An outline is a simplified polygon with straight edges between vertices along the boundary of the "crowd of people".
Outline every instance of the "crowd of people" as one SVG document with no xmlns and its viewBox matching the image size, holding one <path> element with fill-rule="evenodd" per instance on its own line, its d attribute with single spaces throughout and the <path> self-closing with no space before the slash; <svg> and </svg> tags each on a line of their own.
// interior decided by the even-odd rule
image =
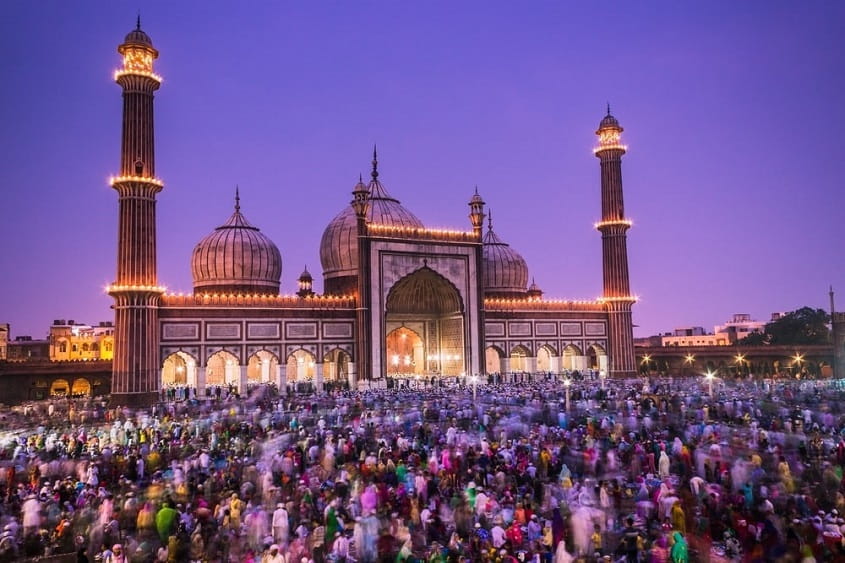
<svg viewBox="0 0 845 563">
<path fill-rule="evenodd" d="M 694 561 L 845 561 L 845 485 L 845 391 L 834 382 L 720 382 L 713 388 L 695 379 L 577 381 L 565 386 L 551 376 L 510 383 L 420 386 L 361 391 L 337 390 L 316 395 L 279 394 L 272 386 L 254 387 L 246 397 L 226 392 L 198 398 L 181 391 L 150 409 L 110 408 L 104 399 L 50 400 L 0 412 L 0 562 L 50 556 L 51 560 L 125 562 L 323 562 L 572 561 L 681 562 Z"/>
</svg>

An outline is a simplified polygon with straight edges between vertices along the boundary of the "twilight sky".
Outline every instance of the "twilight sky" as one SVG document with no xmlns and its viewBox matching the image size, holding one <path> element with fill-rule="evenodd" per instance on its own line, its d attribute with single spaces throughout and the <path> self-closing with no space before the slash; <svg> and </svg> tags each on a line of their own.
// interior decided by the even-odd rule
<svg viewBox="0 0 845 563">
<path fill-rule="evenodd" d="M 160 282 L 173 291 L 191 291 L 190 255 L 196 243 L 229 217 L 238 183 L 244 216 L 277 243 L 283 258 L 282 293 L 294 293 L 296 279 L 306 264 L 322 289 L 318 244 L 325 225 L 347 204 L 359 173 L 368 173 L 373 142 L 378 143 L 381 178 L 390 193 L 430 226 L 470 229 L 467 204 L 475 184 L 493 212 L 495 232 L 523 255 L 547 298 L 593 299 L 601 294 L 601 242 L 592 224 L 600 217 L 599 165 L 591 150 L 607 101 L 623 126 L 629 151 L 622 161 L 627 212 L 634 224 L 628 239 L 632 289 L 642 298 L 634 311 L 637 336 L 695 324 L 711 329 L 738 311 L 766 321 L 771 313 L 804 306 L 828 307 L 828 284 L 838 290 L 838 309 L 845 309 L 845 195 L 841 133 L 845 124 L 845 2 L 630 2 L 626 3 L 446 1 L 201 2 L 15 1 L 5 4 L 0 26 L 4 87 L 0 93 L 0 186 L 0 322 L 11 322 L 13 335 L 45 336 L 52 319 L 111 320 L 110 299 L 102 290 L 116 272 L 117 193 L 105 183 L 118 170 L 122 93 L 111 77 L 121 60 L 116 50 L 141 8 L 142 26 L 161 53 L 155 68 L 165 79 L 156 97 L 157 172 L 166 184 L 158 199 L 158 269 Z"/>
</svg>

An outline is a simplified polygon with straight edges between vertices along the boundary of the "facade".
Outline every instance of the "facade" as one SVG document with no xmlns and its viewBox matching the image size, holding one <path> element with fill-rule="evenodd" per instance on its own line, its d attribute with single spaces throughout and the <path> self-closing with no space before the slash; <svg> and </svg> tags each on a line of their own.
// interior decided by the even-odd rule
<svg viewBox="0 0 845 563">
<path fill-rule="evenodd" d="M 755 332 L 761 333 L 765 331 L 766 323 L 752 319 L 750 314 L 742 313 L 732 315 L 732 318 L 722 325 L 718 325 L 714 327 L 714 333 L 724 333 L 729 335 L 733 342 L 740 340 Z M 772 321 L 777 320 L 780 314 L 776 313 L 772 315 Z"/>
<path fill-rule="evenodd" d="M 597 300 L 572 302 L 545 299 L 537 283 L 528 284 L 528 266 L 520 254 L 499 237 L 477 191 L 469 200 L 470 229 L 430 229 L 390 194 L 380 178 L 375 149 L 369 182 L 361 180 L 352 188 L 352 203 L 343 207 L 326 228 L 319 246 L 325 293 L 315 295 L 311 273 L 303 271 L 296 296 L 279 296 L 283 257 L 278 247 L 244 216 L 237 192 L 232 215 L 196 245 L 191 258 L 194 291 L 188 295 L 165 294 L 156 275 L 155 196 L 163 187 L 154 170 L 153 97 L 162 80 L 152 71 L 157 52 L 139 24 L 118 48 L 124 64 L 114 77 L 123 90 L 124 110 L 120 176 L 111 180 L 119 195 L 118 277 L 108 290 L 115 300 L 114 352 L 112 398 L 119 404 L 142 404 L 154 400 L 162 385 L 188 385 L 202 392 L 213 385 L 231 385 L 242 391 L 251 383 L 273 382 L 280 386 L 309 382 L 318 391 L 328 384 L 355 387 L 384 387 L 390 379 L 453 378 L 499 373 L 596 369 L 618 378 L 635 375 L 631 309 L 634 302 L 629 286 L 626 234 L 631 225 L 624 215 L 621 174 L 622 128 L 610 112 L 601 120 L 595 154 L 600 159 L 602 219 L 596 226 L 602 236 L 604 296 Z"/>
<path fill-rule="evenodd" d="M 6 360 L 8 351 L 8 344 L 10 336 L 10 325 L 7 323 L 0 323 L 0 361 Z"/>
<path fill-rule="evenodd" d="M 114 326 L 112 322 L 100 322 L 97 326 L 93 326 L 62 320 L 54 320 L 49 332 L 50 354 L 50 361 L 79 361 L 112 360 L 114 345 Z"/>
</svg>

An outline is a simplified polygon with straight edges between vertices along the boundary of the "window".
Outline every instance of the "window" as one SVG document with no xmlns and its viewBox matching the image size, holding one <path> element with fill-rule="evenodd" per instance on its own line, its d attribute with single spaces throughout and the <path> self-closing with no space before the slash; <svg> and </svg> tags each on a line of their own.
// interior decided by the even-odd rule
<svg viewBox="0 0 845 563">
<path fill-rule="evenodd" d="M 59 349 L 60 353 L 66 353 L 67 351 L 67 342 L 65 341 L 61 341 L 59 345 Z"/>
</svg>

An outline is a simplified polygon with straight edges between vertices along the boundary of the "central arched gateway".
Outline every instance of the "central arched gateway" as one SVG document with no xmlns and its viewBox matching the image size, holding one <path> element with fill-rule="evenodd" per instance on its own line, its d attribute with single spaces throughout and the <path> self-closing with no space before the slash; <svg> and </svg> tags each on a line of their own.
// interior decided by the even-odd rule
<svg viewBox="0 0 845 563">
<path fill-rule="evenodd" d="M 396 282 L 388 293 L 385 310 L 385 355 L 383 362 L 388 376 L 399 377 L 426 375 L 460 376 L 466 375 L 465 338 L 466 323 L 464 306 L 460 294 L 453 284 L 428 266 L 424 266 Z"/>
</svg>

